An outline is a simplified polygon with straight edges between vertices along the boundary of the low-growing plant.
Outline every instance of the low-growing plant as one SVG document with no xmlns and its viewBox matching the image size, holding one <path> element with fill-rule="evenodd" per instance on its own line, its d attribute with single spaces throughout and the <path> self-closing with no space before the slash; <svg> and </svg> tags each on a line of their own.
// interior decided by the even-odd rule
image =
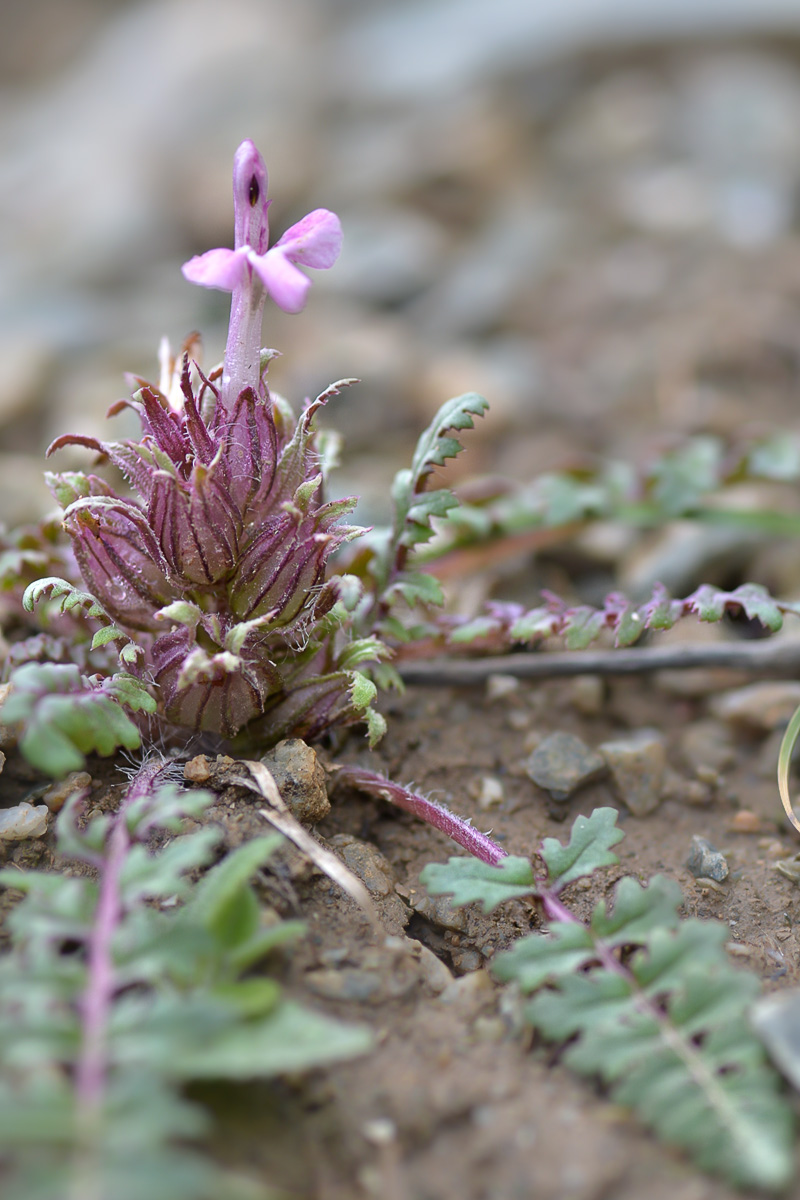
<svg viewBox="0 0 800 1200">
<path fill-rule="evenodd" d="M 196 824 L 214 798 L 210 793 L 183 790 L 167 781 L 174 765 L 156 760 L 143 765 L 116 814 L 85 816 L 82 794 L 75 797 L 58 817 L 55 842 L 64 867 L 60 872 L 8 869 L 0 871 L 0 884 L 24 895 L 6 920 L 12 946 L 0 957 L 0 1176 L 6 1200 L 51 1200 L 55 1196 L 86 1200 L 187 1200 L 265 1196 L 264 1184 L 221 1171 L 196 1145 L 209 1126 L 209 1114 L 181 1094 L 181 1084 L 198 1079 L 250 1079 L 297 1071 L 364 1052 L 371 1042 L 368 1033 L 299 1007 L 261 967 L 268 955 L 303 932 L 298 921 L 265 920 L 251 881 L 284 841 L 279 833 L 251 840 L 211 867 L 221 830 Z M 180 832 L 187 818 L 194 819 L 194 832 Z"/>
<path fill-rule="evenodd" d="M 261 349 L 263 310 L 268 297 L 289 313 L 302 310 L 311 282 L 300 268 L 325 269 L 334 265 L 343 239 L 338 218 L 327 209 L 314 210 L 269 247 L 267 169 L 253 143 L 245 140 L 235 154 L 233 177 L 235 248 L 210 251 L 185 263 L 183 273 L 193 283 L 232 292 L 231 319 L 223 364 L 204 374 L 194 334 L 176 359 L 162 346 L 159 385 L 132 377 L 133 394 L 110 409 L 132 408 L 142 424 L 141 438 L 104 441 L 78 434 L 61 436 L 50 449 L 81 445 L 114 464 L 135 494 L 120 492 L 98 475 L 72 471 L 46 475 L 61 508 L 68 544 L 60 544 L 52 522 L 6 539 L 0 573 L 7 596 L 21 595 L 30 635 L 13 640 L 6 666 L 12 685 L 3 720 L 22 725 L 21 751 L 41 770 L 58 776 L 81 765 L 87 753 L 137 749 L 141 742 L 201 735 L 214 744 L 266 748 L 287 736 L 313 737 L 362 720 L 374 745 L 386 724 L 374 706 L 378 688 L 401 684 L 397 668 L 422 656 L 527 649 L 560 634 L 569 648 L 583 649 L 606 628 L 614 631 L 616 645 L 631 646 L 648 630 L 667 629 L 688 613 L 713 621 L 740 610 L 773 631 L 800 605 L 776 601 L 755 583 L 728 592 L 705 585 L 685 600 L 673 600 L 659 584 L 648 603 L 634 604 L 614 592 L 599 610 L 546 595 L 538 608 L 492 602 L 477 618 L 454 618 L 438 611 L 444 599 L 435 564 L 447 560 L 460 524 L 480 533 L 476 506 L 460 506 L 449 488 L 429 487 L 435 471 L 462 449 L 457 436 L 486 411 L 486 401 L 473 392 L 447 401 L 420 439 L 409 469 L 398 472 L 392 488 L 393 520 L 387 529 L 366 530 L 344 523 L 356 500 L 326 497 L 333 439 L 316 429 L 316 414 L 352 379 L 336 382 L 297 414 L 266 383 L 272 351 Z M 718 443 L 702 438 L 685 451 L 666 454 L 637 485 L 649 514 L 694 511 L 709 488 L 748 473 L 786 477 L 798 472 L 794 456 L 766 442 L 725 461 Z M 528 501 L 529 519 L 564 522 L 631 504 L 632 485 L 616 472 L 601 481 L 550 475 Z M 427 820 L 443 810 L 363 769 L 357 785 L 405 804 Z M 527 504 L 518 495 L 493 532 L 504 534 Z M 474 834 L 448 816 L 450 834 L 468 846 Z M 36 572 L 55 566 L 62 575 Z"/>
<path fill-rule="evenodd" d="M 563 1059 L 574 1071 L 603 1080 L 615 1102 L 629 1106 L 665 1141 L 688 1150 L 702 1168 L 719 1173 L 741 1187 L 782 1190 L 793 1177 L 793 1109 L 781 1093 L 780 1079 L 747 1021 L 747 1010 L 761 990 L 757 976 L 729 964 L 725 950 L 731 932 L 723 922 L 679 918 L 682 895 L 676 883 L 657 875 L 644 886 L 631 875 L 618 881 L 611 906 L 599 900 L 586 924 L 573 913 L 563 894 L 570 884 L 619 861 L 611 848 L 625 836 L 616 826 L 616 810 L 602 807 L 574 821 L 568 845 L 546 837 L 537 850 L 537 861 L 509 855 L 493 866 L 471 859 L 451 858 L 446 865 L 430 864 L 420 878 L 432 895 L 451 895 L 455 906 L 478 902 L 487 913 L 511 898 L 532 897 L 540 904 L 547 922 L 544 930 L 524 937 L 493 960 L 492 972 L 499 981 L 514 983 L 525 998 L 523 1018 L 542 1038 L 565 1045 Z"/>
<path fill-rule="evenodd" d="M 346 523 L 357 501 L 327 494 L 336 440 L 316 428 L 317 415 L 351 379 L 336 382 L 297 412 L 267 385 L 272 350 L 262 349 L 262 316 L 267 297 L 289 312 L 301 311 L 311 282 L 300 268 L 328 269 L 339 254 L 343 234 L 335 214 L 316 209 L 269 247 L 266 167 L 252 142 L 244 141 L 233 159 L 235 248 L 211 250 L 183 265 L 188 281 L 232 293 L 231 317 L 224 362 L 204 373 L 195 334 L 176 358 L 162 345 L 159 383 L 132 378 L 132 395 L 109 411 L 131 408 L 141 423 L 140 437 L 116 440 L 65 434 L 50 447 L 83 446 L 118 470 L 124 485 L 79 470 L 47 474 L 63 518 L 5 536 L 0 551 L 4 611 L 16 623 L 6 664 L 10 685 L 2 720 L 20 727 L 21 752 L 41 771 L 58 777 L 83 765 L 86 756 L 161 746 L 264 750 L 286 737 L 315 738 L 361 721 L 373 746 L 386 729 L 375 703 L 379 688 L 401 685 L 402 666 L 431 655 L 484 654 L 532 647 L 556 635 L 578 651 L 609 629 L 623 647 L 690 614 L 710 622 L 740 611 L 773 631 L 800 605 L 775 600 L 757 583 L 727 591 L 705 585 L 685 599 L 673 599 L 660 584 L 643 604 L 612 593 L 598 609 L 546 595 L 535 609 L 493 601 L 474 619 L 444 614 L 441 581 L 453 556 L 482 542 L 611 515 L 644 523 L 679 514 L 714 520 L 706 493 L 749 474 L 794 479 L 800 460 L 770 442 L 729 460 L 709 438 L 663 456 L 642 478 L 615 471 L 550 475 L 531 488 L 464 505 L 433 480 L 488 404 L 474 392 L 447 401 L 420 438 L 410 467 L 393 480 L 391 525 L 370 531 Z M 273 838 L 249 844 L 191 883 L 213 853 L 213 831 L 201 830 L 147 853 L 152 831 L 203 811 L 204 797 L 156 787 L 162 768 L 145 760 L 115 817 L 80 822 L 75 804 L 58 820 L 59 849 L 98 875 L 1 872 L 0 882 L 27 893 L 9 920 L 13 949 L 0 960 L 0 1000 L 10 1074 L 0 1085 L 0 1128 L 19 1197 L 43 1196 L 68 1171 L 74 1198 L 233 1195 L 238 1184 L 210 1172 L 182 1143 L 200 1130 L 201 1118 L 179 1095 L 183 1079 L 242 1076 L 294 1069 L 364 1049 L 364 1036 L 295 1009 L 268 978 L 243 974 L 295 928 L 283 924 L 262 931 L 249 879 L 275 849 Z M 609 849 L 620 836 L 604 809 L 576 826 L 568 848 L 546 839 L 540 852 L 544 875 L 429 798 L 362 766 L 341 768 L 340 779 L 431 822 L 475 856 L 450 868 L 428 869 L 429 887 L 490 906 L 512 895 L 536 896 L 551 922 L 548 936 L 535 935 L 496 964 L 526 992 L 546 986 L 525 1010 L 544 1036 L 577 1038 L 566 1056 L 577 1068 L 599 1074 L 653 1126 L 738 1182 L 780 1187 L 789 1172 L 786 1109 L 743 1015 L 755 984 L 725 964 L 721 927 L 678 921 L 679 896 L 666 881 L 622 881 L 611 916 L 599 905 L 588 927 L 577 922 L 559 896 L 566 884 L 614 858 Z M 759 529 L 795 528 L 768 512 L 756 515 Z"/>
</svg>

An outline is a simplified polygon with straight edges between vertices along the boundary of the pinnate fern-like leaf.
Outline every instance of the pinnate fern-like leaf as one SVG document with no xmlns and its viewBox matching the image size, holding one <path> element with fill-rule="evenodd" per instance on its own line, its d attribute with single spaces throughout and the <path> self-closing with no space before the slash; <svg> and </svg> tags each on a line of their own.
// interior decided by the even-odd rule
<svg viewBox="0 0 800 1200">
<path fill-rule="evenodd" d="M 724 949 L 730 933 L 722 923 L 680 919 L 681 893 L 676 883 L 658 875 L 646 886 L 629 876 L 617 884 L 612 905 L 600 900 L 586 925 L 574 916 L 559 895 L 573 881 L 617 860 L 611 849 L 621 838 L 614 810 L 602 809 L 575 821 L 567 847 L 552 838 L 544 839 L 537 853 L 547 872 L 539 875 L 525 859 L 506 859 L 497 868 L 453 858 L 446 867 L 429 865 L 420 877 L 431 892 L 453 894 L 455 905 L 478 901 L 488 910 L 504 899 L 533 893 L 550 919 L 545 932 L 524 937 L 494 960 L 492 970 L 498 981 L 515 983 L 526 998 L 523 1015 L 542 1038 L 567 1044 L 563 1060 L 577 1072 L 602 1079 L 616 1101 L 632 1108 L 659 1137 L 690 1152 L 701 1167 L 722 1174 L 738 1186 L 781 1190 L 793 1176 L 793 1115 L 780 1090 L 780 1080 L 748 1022 L 748 1010 L 761 989 L 756 976 L 730 965 Z"/>
<path fill-rule="evenodd" d="M 93 752 L 107 756 L 122 748 L 135 751 L 140 745 L 140 732 L 124 710 L 155 712 L 156 703 L 142 683 L 134 677 L 122 672 L 101 681 L 83 676 L 75 664 L 48 664 L 28 663 L 16 669 L 11 676 L 12 689 L 3 706 L 3 718 L 7 723 L 23 722 L 25 727 L 19 746 L 29 763 L 48 774 L 58 777 L 83 767 L 86 755 Z"/>
<path fill-rule="evenodd" d="M 474 858 L 451 857 L 447 864 L 428 864 L 420 875 L 421 882 L 432 895 L 452 894 L 454 905 L 463 905 L 475 902 L 480 904 L 484 912 L 488 913 L 507 900 L 536 893 L 536 883 L 530 861 L 522 857 L 508 856 L 497 866 L 491 866 Z"/>
<path fill-rule="evenodd" d="M 704 584 L 685 599 L 674 599 L 662 584 L 657 582 L 649 599 L 636 605 L 620 593 L 609 593 L 600 607 L 573 605 L 548 592 L 542 592 L 545 604 L 527 611 L 516 605 L 491 602 L 488 612 L 470 620 L 454 624 L 451 617 L 444 626 L 444 649 L 467 647 L 496 653 L 520 645 L 534 646 L 550 637 L 563 636 L 568 650 L 584 650 L 606 630 L 612 631 L 616 647 L 633 646 L 646 631 L 668 630 L 685 617 L 694 616 L 705 622 L 718 622 L 728 614 L 742 614 L 774 633 L 782 627 L 785 614 L 800 615 L 800 603 L 775 599 L 761 584 L 747 583 L 728 591 Z"/>
<path fill-rule="evenodd" d="M 156 784 L 131 795 L 122 813 L 79 819 L 79 800 L 69 803 L 55 825 L 59 853 L 92 864 L 98 876 L 0 870 L 0 886 L 24 893 L 5 918 L 12 945 L 0 958 L 0 1151 L 3 1159 L 3 1196 L 18 1200 L 40 1196 L 111 1197 L 120 1200 L 215 1200 L 266 1196 L 262 1187 L 220 1169 L 189 1144 L 208 1130 L 208 1115 L 181 1096 L 180 1085 L 188 1079 L 270 1077 L 361 1053 L 370 1046 L 367 1031 L 309 1012 L 286 999 L 275 979 L 250 970 L 269 950 L 301 932 L 298 922 L 263 924 L 251 877 L 275 852 L 282 839 L 276 835 L 248 842 L 195 879 L 209 859 L 220 832 L 205 826 L 152 848 L 152 830 L 176 831 L 181 810 L 197 818 L 215 797 Z M 145 765 L 140 772 L 152 783 L 165 768 Z"/>
<path fill-rule="evenodd" d="M 446 402 L 420 437 L 410 467 L 397 473 L 392 486 L 392 497 L 394 512 L 392 529 L 377 540 L 376 545 L 381 544 L 371 568 L 382 594 L 392 585 L 399 592 L 420 589 L 431 594 L 435 588 L 418 577 L 418 573 L 405 570 L 405 559 L 409 550 L 430 540 L 433 535 L 432 519 L 445 517 L 459 503 L 449 489 L 426 490 L 427 481 L 433 470 L 461 452 L 462 446 L 455 434 L 473 427 L 475 417 L 483 415 L 488 407 L 487 401 L 476 393 L 468 393 Z M 438 602 L 438 593 L 434 594 L 434 602 Z"/>
</svg>

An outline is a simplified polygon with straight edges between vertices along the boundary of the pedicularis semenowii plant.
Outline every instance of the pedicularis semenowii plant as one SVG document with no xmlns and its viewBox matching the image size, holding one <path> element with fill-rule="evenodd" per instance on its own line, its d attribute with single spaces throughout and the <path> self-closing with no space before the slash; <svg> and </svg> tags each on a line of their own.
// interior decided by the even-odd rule
<svg viewBox="0 0 800 1200">
<path fill-rule="evenodd" d="M 49 474 L 87 594 L 51 577 L 37 582 L 25 597 L 28 607 L 48 594 L 63 613 L 81 607 L 98 624 L 92 649 L 115 640 L 124 642 L 121 656 L 129 694 L 118 698 L 159 714 L 168 724 L 232 737 L 246 725 L 266 744 L 290 733 L 313 737 L 333 723 L 367 719 L 373 739 L 382 733 L 382 720 L 369 709 L 376 687 L 353 668 L 361 659 L 377 660 L 384 651 L 375 639 L 357 639 L 352 615 L 362 596 L 357 579 L 329 572 L 331 554 L 362 531 L 342 523 L 357 501 L 325 499 L 326 448 L 314 425 L 315 415 L 337 387 L 308 403 L 299 418 L 266 385 L 269 353 L 261 350 L 262 314 L 268 297 L 289 313 L 303 308 L 311 281 L 299 267 L 330 268 L 339 256 L 343 236 L 338 218 L 323 208 L 310 213 L 269 249 L 267 170 L 253 143 L 245 140 L 236 153 L 234 167 L 235 249 L 215 249 L 184 264 L 183 273 L 190 282 L 232 292 L 231 320 L 223 366 L 206 376 L 191 358 L 192 343 L 178 362 L 163 348 L 159 387 L 138 379 L 132 399 L 122 402 L 137 412 L 143 429 L 139 440 L 102 441 L 78 435 L 61 436 L 51 449 L 75 443 L 96 450 L 118 467 L 138 495 L 121 496 L 96 474 Z M 32 717 L 37 693 L 59 691 L 30 668 L 18 673 L 17 695 L 29 697 L 27 717 Z M 97 694 L 97 680 L 87 680 L 82 691 Z M 64 676 L 69 695 L 82 690 Z M 78 752 L 95 748 L 76 738 Z"/>
<path fill-rule="evenodd" d="M 462 448 L 454 436 L 486 410 L 486 401 L 472 393 L 447 402 L 420 438 L 410 469 L 397 473 L 392 490 L 394 517 L 390 530 L 368 531 L 342 523 L 357 499 L 326 500 L 325 477 L 332 442 L 314 428 L 316 413 L 348 380 L 333 384 L 296 417 L 287 402 L 270 391 L 265 378 L 272 352 L 261 350 L 263 310 L 268 297 L 289 313 L 302 310 L 311 282 L 299 267 L 331 268 L 339 254 L 343 236 L 338 218 L 326 209 L 314 210 L 269 248 L 267 178 L 264 161 L 250 140 L 236 151 L 233 174 L 235 246 L 195 257 L 182 267 L 188 281 L 233 293 L 224 364 L 206 375 L 191 357 L 197 343 L 191 339 L 177 362 L 164 346 L 159 387 L 136 378 L 132 397 L 113 406 L 110 415 L 130 406 L 142 421 L 140 440 L 106 441 L 79 435 L 63 435 L 50 450 L 74 444 L 96 451 L 119 469 L 138 495 L 123 497 L 98 476 L 74 472 L 48 475 L 75 558 L 63 557 L 64 577 L 34 578 L 25 591 L 24 608 L 38 612 L 48 631 L 16 644 L 11 655 L 13 692 L 4 707 L 4 720 L 23 722 L 22 750 L 34 764 L 55 775 L 80 766 L 86 753 L 138 748 L 141 724 L 152 716 L 162 732 L 181 729 L 266 747 L 287 736 L 313 738 L 335 725 L 365 721 L 371 745 L 384 733 L 385 721 L 372 707 L 377 683 L 398 682 L 384 638 L 398 648 L 418 634 L 398 617 L 398 609 L 442 603 L 438 582 L 409 563 L 410 552 L 433 536 L 432 518 L 444 516 L 457 502 L 447 489 L 426 490 L 431 473 Z M 424 797 L 360 770 L 349 781 L 379 794 L 443 828 L 462 844 L 493 862 L 505 852 Z M 18 580 L 39 561 L 53 562 L 53 547 L 24 536 L 11 554 Z M 369 533 L 348 574 L 337 571 L 330 558 L 347 542 Z M 91 643 L 76 620 L 90 621 Z M 114 663 L 112 644 L 122 643 Z"/>
<path fill-rule="evenodd" d="M 269 248 L 267 178 L 264 161 L 251 141 L 244 141 L 234 158 L 235 248 L 211 250 L 183 265 L 188 281 L 233 295 L 224 364 L 205 375 L 196 359 L 200 341 L 194 335 L 176 360 L 163 345 L 159 386 L 133 378 L 133 395 L 110 409 L 133 408 L 142 424 L 139 440 L 103 441 L 75 434 L 58 438 L 51 450 L 74 444 L 94 450 L 117 467 L 136 494 L 119 494 L 100 476 L 75 472 L 48 475 L 71 545 L 65 548 L 51 522 L 10 535 L 0 547 L 0 581 L 6 590 L 18 590 L 29 613 L 36 607 L 40 631 L 13 644 L 8 659 L 13 687 L 2 717 L 22 725 L 21 749 L 36 766 L 57 776 L 82 766 L 85 753 L 137 749 L 149 719 L 159 735 L 189 731 L 263 749 L 287 736 L 314 738 L 334 726 L 365 721 L 372 745 L 386 726 L 372 706 L 378 687 L 400 680 L 385 658 L 504 650 L 563 633 L 573 648 L 583 648 L 604 629 L 613 630 L 618 644 L 631 645 L 648 629 L 665 629 L 690 612 L 714 621 L 733 608 L 775 630 L 797 605 L 775 601 L 758 585 L 746 584 L 729 593 L 704 585 L 685 600 L 673 600 L 660 585 L 641 606 L 613 593 L 598 610 L 548 597 L 538 609 L 493 602 L 474 621 L 434 613 L 444 597 L 430 567 L 450 549 L 462 525 L 500 536 L 517 526 L 519 515 L 513 507 L 484 529 L 479 513 L 458 505 L 449 489 L 429 487 L 433 471 L 462 449 L 456 435 L 486 411 L 486 400 L 472 392 L 446 402 L 420 438 L 410 468 L 395 475 L 392 526 L 371 532 L 343 523 L 357 500 L 325 498 L 326 473 L 334 458 L 335 440 L 315 429 L 316 413 L 348 380 L 338 381 L 296 414 L 266 383 L 271 351 L 262 349 L 262 316 L 268 298 L 290 313 L 303 309 L 311 281 L 301 268 L 326 269 L 335 263 L 343 241 L 339 219 L 325 208 L 312 211 Z M 419 795 L 361 769 L 347 772 L 348 780 L 432 821 L 489 863 L 504 855 L 498 847 Z M 574 481 L 562 480 L 554 491 L 573 500 L 554 507 L 568 518 L 603 514 L 595 487 L 577 503 Z M 668 507 L 696 503 L 693 471 L 666 465 L 659 476 L 670 479 Z M 558 521 L 547 506 L 519 497 L 531 510 L 525 520 Z M 444 534 L 431 547 L 435 522 L 447 516 Z"/>
</svg>

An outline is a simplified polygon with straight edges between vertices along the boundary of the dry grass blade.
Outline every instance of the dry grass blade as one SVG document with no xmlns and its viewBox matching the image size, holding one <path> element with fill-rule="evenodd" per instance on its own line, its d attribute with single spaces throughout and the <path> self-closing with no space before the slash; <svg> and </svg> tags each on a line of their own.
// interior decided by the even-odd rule
<svg viewBox="0 0 800 1200">
<path fill-rule="evenodd" d="M 778 771 L 778 785 L 782 803 L 787 816 L 794 827 L 800 833 L 800 822 L 795 814 L 791 798 L 789 776 L 793 749 L 800 733 L 800 708 L 797 709 L 787 727 L 782 742 L 779 754 Z"/>
<path fill-rule="evenodd" d="M 374 903 L 367 889 L 358 877 L 345 866 L 337 856 L 317 842 L 292 815 L 282 798 L 274 778 L 266 766 L 256 761 L 244 760 L 242 765 L 246 766 L 252 778 L 240 777 L 235 782 L 262 796 L 267 802 L 270 808 L 260 810 L 262 816 L 306 855 L 325 874 L 358 904 L 376 929 L 383 931 Z"/>
</svg>

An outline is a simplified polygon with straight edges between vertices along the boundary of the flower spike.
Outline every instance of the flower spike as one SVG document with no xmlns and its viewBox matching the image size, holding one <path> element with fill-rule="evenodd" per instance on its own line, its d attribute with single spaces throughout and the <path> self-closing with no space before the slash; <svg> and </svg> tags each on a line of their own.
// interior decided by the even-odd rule
<svg viewBox="0 0 800 1200">
<path fill-rule="evenodd" d="M 370 710 L 376 686 L 356 669 L 357 663 L 377 661 L 385 651 L 374 638 L 357 638 L 345 600 L 350 586 L 331 566 L 335 551 L 362 531 L 343 523 L 356 504 L 353 497 L 329 502 L 325 495 L 323 442 L 314 425 L 315 413 L 341 385 L 327 389 L 296 418 L 286 400 L 273 402 L 263 376 L 260 323 L 267 294 L 290 312 L 301 309 L 310 283 L 300 268 L 332 267 L 342 244 L 338 217 L 324 209 L 310 213 L 269 249 L 267 174 L 262 156 L 249 140 L 236 151 L 233 172 L 235 248 L 216 249 L 184 265 L 184 275 L 195 282 L 232 291 L 231 321 L 220 388 L 216 371 L 206 378 L 195 361 L 200 351 L 199 335 L 192 334 L 177 357 L 161 343 L 159 387 L 131 376 L 132 398 L 122 402 L 137 414 L 143 427 L 140 439 L 104 442 L 82 436 L 59 439 L 53 449 L 73 442 L 103 454 L 126 476 L 136 495 L 122 497 L 101 481 L 72 475 L 51 478 L 79 570 L 121 637 L 136 635 L 143 661 L 136 667 L 157 692 L 159 716 L 169 723 L 229 738 L 248 725 L 255 738 L 268 745 L 285 736 L 311 736 L 336 723 L 366 719 L 371 739 L 382 731 L 381 719 Z"/>
<path fill-rule="evenodd" d="M 338 216 L 325 209 L 315 210 L 289 229 L 273 248 L 269 250 L 267 175 L 265 162 L 252 142 L 246 139 L 237 150 L 234 161 L 233 183 L 235 218 L 235 246 L 233 250 L 218 248 L 189 260 L 182 269 L 185 278 L 198 285 L 232 292 L 232 308 L 222 387 L 222 402 L 228 409 L 244 387 L 260 390 L 261 321 L 265 299 L 268 294 L 285 312 L 296 313 L 304 307 L 310 283 L 297 264 L 322 270 L 333 266 L 341 250 L 342 232 Z"/>
</svg>

